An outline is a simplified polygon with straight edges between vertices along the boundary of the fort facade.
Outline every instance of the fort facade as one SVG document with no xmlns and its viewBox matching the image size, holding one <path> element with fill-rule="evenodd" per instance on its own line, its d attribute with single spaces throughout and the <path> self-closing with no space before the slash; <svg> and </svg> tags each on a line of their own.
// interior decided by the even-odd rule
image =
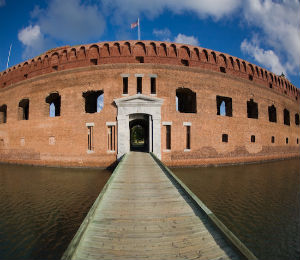
<svg viewBox="0 0 300 260">
<path fill-rule="evenodd" d="M 268 160 L 300 156 L 300 127 L 299 123 L 300 105 L 300 91 L 283 76 L 278 76 L 262 68 L 230 55 L 194 46 L 164 42 L 142 41 L 119 41 L 98 43 L 71 47 L 67 46 L 53 49 L 31 60 L 10 68 L 0 74 L 0 162 L 6 162 L 43 165 L 72 166 L 107 166 L 132 149 L 137 149 L 132 144 L 132 128 L 141 127 L 144 134 L 143 150 L 152 152 L 168 165 L 197 165 L 233 163 Z"/>
</svg>

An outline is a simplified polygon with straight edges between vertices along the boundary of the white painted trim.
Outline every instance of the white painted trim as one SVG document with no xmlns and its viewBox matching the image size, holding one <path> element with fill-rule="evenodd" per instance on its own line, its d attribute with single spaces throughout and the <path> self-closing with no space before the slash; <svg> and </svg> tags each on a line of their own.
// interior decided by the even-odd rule
<svg viewBox="0 0 300 260">
<path fill-rule="evenodd" d="M 106 126 L 115 126 L 116 124 L 116 122 L 106 122 Z"/>
<path fill-rule="evenodd" d="M 183 126 L 191 126 L 193 124 L 190 122 L 183 122 Z"/>
<path fill-rule="evenodd" d="M 172 122 L 163 121 L 162 124 L 164 126 L 168 125 L 172 125 Z"/>
<path fill-rule="evenodd" d="M 87 154 L 92 154 L 96 152 L 92 150 L 87 150 Z"/>
<path fill-rule="evenodd" d="M 119 75 L 122 77 L 129 77 L 131 75 L 129 74 L 125 74 L 123 73 Z"/>
<path fill-rule="evenodd" d="M 135 77 L 144 77 L 144 74 L 135 74 Z"/>
<path fill-rule="evenodd" d="M 157 78 L 157 74 L 149 74 L 149 77 L 152 78 Z"/>
<path fill-rule="evenodd" d="M 130 94 L 122 94 L 123 97 L 125 97 L 129 95 Z"/>
<path fill-rule="evenodd" d="M 163 153 L 164 152 L 168 153 L 171 152 L 171 149 L 163 149 Z"/>
<path fill-rule="evenodd" d="M 87 128 L 89 126 L 94 126 L 94 122 L 90 122 L 92 123 L 86 123 Z"/>
<path fill-rule="evenodd" d="M 154 97 L 158 95 L 156 94 L 150 94 L 150 96 L 154 96 Z"/>
<path fill-rule="evenodd" d="M 190 152 L 192 150 L 190 149 L 184 149 L 184 152 Z"/>
</svg>

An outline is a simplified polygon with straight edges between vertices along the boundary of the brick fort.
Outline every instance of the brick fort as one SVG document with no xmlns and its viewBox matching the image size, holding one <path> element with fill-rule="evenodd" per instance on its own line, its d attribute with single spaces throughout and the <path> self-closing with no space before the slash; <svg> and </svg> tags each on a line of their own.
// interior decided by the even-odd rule
<svg viewBox="0 0 300 260">
<path fill-rule="evenodd" d="M 147 41 L 119 41 L 73 46 L 66 46 L 52 49 L 32 59 L 12 67 L 0 73 L 0 161 L 4 162 L 41 165 L 71 166 L 108 166 L 131 150 L 152 152 L 168 165 L 200 165 L 234 163 L 268 160 L 299 156 L 299 114 L 300 91 L 283 76 L 279 76 L 265 69 L 233 56 L 200 47 L 176 43 Z M 139 139 L 132 137 L 139 134 Z"/>
</svg>

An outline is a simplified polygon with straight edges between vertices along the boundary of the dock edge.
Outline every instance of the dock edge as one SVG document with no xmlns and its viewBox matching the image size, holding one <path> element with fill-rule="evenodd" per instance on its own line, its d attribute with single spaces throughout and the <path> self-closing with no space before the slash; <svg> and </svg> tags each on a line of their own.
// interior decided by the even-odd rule
<svg viewBox="0 0 300 260">
<path fill-rule="evenodd" d="M 69 244 L 67 248 L 61 258 L 61 260 L 63 260 L 72 259 L 80 242 L 83 235 L 87 227 L 95 212 L 96 208 L 99 204 L 103 197 L 103 196 L 115 177 L 121 164 L 123 163 L 126 157 L 126 153 L 120 160 L 117 166 L 114 170 L 112 174 L 103 188 L 93 204 L 82 223 L 81 224 L 75 235 Z"/>
<path fill-rule="evenodd" d="M 157 158 L 154 154 L 150 152 L 150 153 L 153 158 L 167 175 L 169 175 L 182 189 L 191 200 L 195 202 L 200 209 L 206 214 L 211 221 L 221 232 L 230 243 L 244 256 L 248 259 L 251 260 L 258 260 L 258 258 L 247 248 L 245 244 L 238 239 L 217 217 L 195 194 L 177 177 L 175 175 L 172 171 Z"/>
</svg>

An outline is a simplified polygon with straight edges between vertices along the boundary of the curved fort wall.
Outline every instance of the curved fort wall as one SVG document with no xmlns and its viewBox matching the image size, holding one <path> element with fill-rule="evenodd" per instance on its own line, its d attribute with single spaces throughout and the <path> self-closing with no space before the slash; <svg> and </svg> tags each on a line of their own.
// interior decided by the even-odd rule
<svg viewBox="0 0 300 260">
<path fill-rule="evenodd" d="M 283 76 L 278 76 L 264 69 L 232 56 L 214 51 L 193 46 L 162 42 L 140 41 L 124 41 L 93 44 L 73 47 L 69 46 L 53 49 L 31 60 L 15 66 L 0 73 L 0 161 L 53 165 L 107 166 L 116 160 L 122 134 L 118 118 L 118 108 L 114 99 L 133 97 L 137 92 L 137 85 L 141 83 L 143 96 L 155 100 L 163 100 L 159 122 L 160 132 L 159 149 L 162 160 L 170 165 L 178 165 L 245 162 L 299 156 L 299 111 L 300 91 Z M 93 113 L 88 113 L 91 108 L 85 103 L 93 94 L 104 97 L 103 110 Z M 49 117 L 50 104 L 55 106 L 57 116 Z M 153 140 L 157 138 L 153 129 Z M 128 86 L 128 91 L 124 90 L 124 85 Z"/>
</svg>

